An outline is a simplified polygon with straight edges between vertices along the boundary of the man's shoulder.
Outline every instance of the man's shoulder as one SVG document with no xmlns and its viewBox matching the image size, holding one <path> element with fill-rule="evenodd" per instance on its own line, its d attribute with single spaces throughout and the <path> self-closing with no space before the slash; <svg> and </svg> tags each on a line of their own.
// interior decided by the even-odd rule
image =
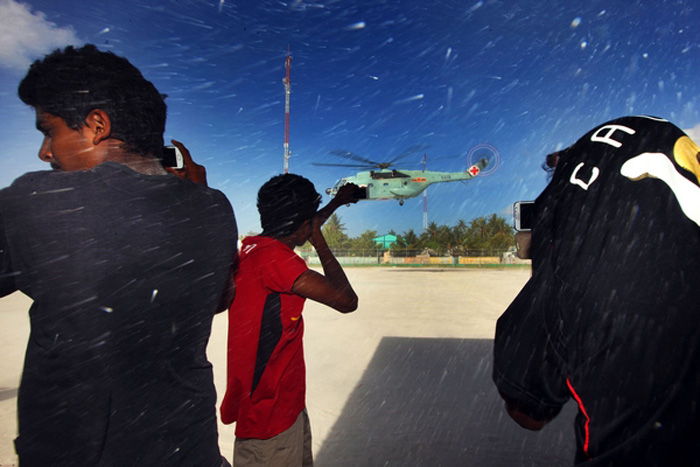
<svg viewBox="0 0 700 467">
<path fill-rule="evenodd" d="M 38 190 L 47 189 L 44 187 L 58 187 L 68 179 L 66 177 L 69 173 L 53 171 L 53 170 L 38 171 L 28 172 L 18 177 L 8 186 L 0 190 L 1 195 L 8 196 L 30 194 Z"/>
<path fill-rule="evenodd" d="M 188 185 L 195 185 L 194 190 L 200 190 L 212 199 L 216 200 L 220 200 L 226 203 L 226 204 L 230 204 L 227 196 L 221 191 L 217 189 L 209 187 L 193 182 L 188 182 Z"/>
<path fill-rule="evenodd" d="M 241 260 L 250 259 L 255 262 L 259 261 L 271 265 L 277 266 L 281 264 L 289 264 L 289 260 L 297 260 L 303 263 L 303 259 L 293 250 L 283 243 L 278 240 L 271 237 L 261 236 L 249 236 L 242 241 L 241 252 Z"/>
<path fill-rule="evenodd" d="M 230 202 L 227 196 L 221 190 L 188 180 L 179 179 L 173 175 L 168 175 L 169 181 L 178 187 L 178 189 L 190 196 L 196 196 L 217 204 L 223 204 L 230 207 Z"/>
<path fill-rule="evenodd" d="M 60 172 L 52 170 L 39 170 L 35 171 L 27 172 L 19 176 L 11 183 L 10 187 L 21 186 L 25 186 L 32 183 L 35 183 L 36 181 L 53 179 L 56 175 L 60 173 L 65 175 L 65 172 Z"/>
<path fill-rule="evenodd" d="M 294 282 L 300 275 L 308 270 L 306 263 L 296 252 L 283 243 L 271 237 L 254 236 L 245 238 L 239 252 L 240 258 L 237 280 L 238 284 L 251 282 L 262 285 L 267 290 L 289 293 L 293 286 Z"/>
<path fill-rule="evenodd" d="M 285 245 L 274 238 L 256 235 L 246 237 L 242 240 L 241 253 L 243 257 L 252 256 L 256 256 L 262 254 L 277 254 L 278 250 L 284 252 L 285 249 L 291 251 Z"/>
</svg>

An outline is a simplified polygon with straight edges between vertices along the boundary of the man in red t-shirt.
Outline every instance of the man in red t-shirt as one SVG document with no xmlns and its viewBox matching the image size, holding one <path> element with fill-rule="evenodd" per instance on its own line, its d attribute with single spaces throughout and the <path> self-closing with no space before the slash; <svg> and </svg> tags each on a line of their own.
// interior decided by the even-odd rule
<svg viewBox="0 0 700 467">
<path fill-rule="evenodd" d="M 309 180 L 297 175 L 285 174 L 271 178 L 258 192 L 258 202 L 263 234 L 244 239 L 235 280 L 236 294 L 229 313 L 228 365 L 227 388 L 221 409 L 222 421 L 227 424 L 236 422 L 234 460 L 235 466 L 313 466 L 309 422 L 305 407 L 305 369 L 302 340 L 303 332 L 302 309 L 307 298 L 323 303 L 343 313 L 352 312 L 357 308 L 357 297 L 339 264 L 326 243 L 320 228 L 323 223 L 339 206 L 357 201 L 352 194 L 356 185 L 345 185 L 326 207 L 317 212 L 321 197 Z M 323 268 L 323 274 L 308 269 L 304 261 L 293 250 L 308 240 L 315 247 Z"/>
</svg>

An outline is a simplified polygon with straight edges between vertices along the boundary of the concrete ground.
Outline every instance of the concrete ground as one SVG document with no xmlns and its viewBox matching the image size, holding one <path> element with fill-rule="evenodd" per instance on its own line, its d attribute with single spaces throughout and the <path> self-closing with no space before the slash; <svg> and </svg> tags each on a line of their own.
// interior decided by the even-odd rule
<svg viewBox="0 0 700 467">
<path fill-rule="evenodd" d="M 573 431 L 574 403 L 568 403 L 561 415 L 541 432 L 527 432 L 508 418 L 491 381 L 491 349 L 496 320 L 530 276 L 529 268 L 495 269 L 361 268 L 347 268 L 348 276 L 360 298 L 360 306 L 354 314 L 344 315 L 309 301 L 304 312 L 306 328 L 305 347 L 307 366 L 307 403 L 312 426 L 316 466 L 338 466 L 564 466 L 573 464 L 574 446 Z M 29 299 L 19 293 L 0 299 L 0 467 L 17 464 L 12 441 L 16 434 L 16 394 L 28 332 Z M 225 386 L 225 347 L 227 319 L 224 313 L 216 317 L 208 350 L 220 398 Z M 233 447 L 233 427 L 220 425 L 220 447 L 230 461 Z"/>
</svg>

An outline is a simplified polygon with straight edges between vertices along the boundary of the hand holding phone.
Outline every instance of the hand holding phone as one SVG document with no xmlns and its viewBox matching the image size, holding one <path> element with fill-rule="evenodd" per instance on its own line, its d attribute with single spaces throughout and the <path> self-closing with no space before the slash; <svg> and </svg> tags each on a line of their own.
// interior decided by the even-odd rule
<svg viewBox="0 0 700 467">
<path fill-rule="evenodd" d="M 362 188 L 353 183 L 346 183 L 339 188 L 333 199 L 334 203 L 341 205 L 355 203 L 359 200 L 363 192 L 366 192 L 366 188 Z"/>
<path fill-rule="evenodd" d="M 361 200 L 366 199 L 368 198 L 367 193 L 368 195 L 368 187 L 358 187 L 354 189 L 353 196 L 356 200 Z"/>
<path fill-rule="evenodd" d="M 165 167 L 169 167 L 178 170 L 184 168 L 184 161 L 182 153 L 178 147 L 174 146 L 165 146 L 162 153 L 161 164 Z"/>
<path fill-rule="evenodd" d="M 208 187 L 205 167 L 193 161 L 189 151 L 183 144 L 175 140 L 170 140 L 179 153 L 182 159 L 182 163 L 180 168 L 172 167 L 165 167 L 166 171 L 182 179 L 186 179 L 203 185 Z M 175 157 L 177 158 L 177 152 Z"/>
</svg>

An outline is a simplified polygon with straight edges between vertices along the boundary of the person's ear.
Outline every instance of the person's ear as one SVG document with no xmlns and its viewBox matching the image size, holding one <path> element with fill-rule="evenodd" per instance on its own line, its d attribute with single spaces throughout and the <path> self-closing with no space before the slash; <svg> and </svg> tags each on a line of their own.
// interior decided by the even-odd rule
<svg viewBox="0 0 700 467">
<path fill-rule="evenodd" d="M 109 139 L 111 136 L 111 120 L 107 112 L 101 109 L 93 109 L 88 115 L 85 120 L 85 126 L 90 130 L 93 144 L 96 145 L 105 140 Z"/>
</svg>

